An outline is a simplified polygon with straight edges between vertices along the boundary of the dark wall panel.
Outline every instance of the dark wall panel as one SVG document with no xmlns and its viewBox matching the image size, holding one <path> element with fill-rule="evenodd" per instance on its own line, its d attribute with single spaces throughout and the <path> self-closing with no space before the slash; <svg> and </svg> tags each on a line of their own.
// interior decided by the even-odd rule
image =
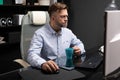
<svg viewBox="0 0 120 80">
<path fill-rule="evenodd" d="M 110 0 L 69 0 L 69 2 L 66 2 L 67 1 L 65 0 L 63 1 L 67 3 L 69 7 L 69 17 L 70 15 L 69 22 L 69 26 L 68 26 L 78 37 L 79 38 L 83 41 L 84 44 L 86 49 L 89 49 L 94 48 L 94 47 L 103 45 L 104 41 L 104 14 L 105 7 L 112 1 Z"/>
</svg>

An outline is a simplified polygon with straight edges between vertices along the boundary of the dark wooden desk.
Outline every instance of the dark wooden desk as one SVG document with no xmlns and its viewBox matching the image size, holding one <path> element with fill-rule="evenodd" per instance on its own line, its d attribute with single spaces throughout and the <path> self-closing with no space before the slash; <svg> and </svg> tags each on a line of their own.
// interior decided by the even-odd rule
<svg viewBox="0 0 120 80">
<path fill-rule="evenodd" d="M 19 69 L 15 70 L 1 74 L 0 75 L 0 80 L 21 80 L 22 79 L 20 75 L 17 73 L 22 69 Z"/>
<path fill-rule="evenodd" d="M 76 79 L 79 80 L 103 80 L 103 71 L 104 67 L 102 62 L 96 69 L 86 69 L 80 68 L 76 68 L 76 70 L 84 74 L 85 76 L 85 78 L 83 79 Z M 21 68 L 23 69 L 19 69 L 12 71 L 2 74 L 0 74 L 0 80 L 21 80 L 22 78 L 19 74 L 19 72 L 31 69 L 29 68 L 24 69 L 26 68 Z M 35 75 L 35 77 L 36 77 L 36 76 Z"/>
<path fill-rule="evenodd" d="M 104 69 L 103 64 L 104 63 L 101 63 L 98 68 L 94 69 L 84 69 L 80 68 L 82 69 L 76 69 L 86 75 L 86 80 L 104 80 L 103 69 Z"/>
<path fill-rule="evenodd" d="M 81 72 L 86 75 L 86 77 L 82 79 L 76 79 L 79 80 L 103 80 L 103 66 L 101 65 L 95 70 L 91 70 L 87 69 L 89 70 L 85 69 L 75 69 Z M 22 78 L 19 74 L 20 70 L 21 71 L 27 70 L 23 68 L 24 69 L 19 69 L 9 72 L 2 74 L 0 74 L 0 80 L 21 80 Z M 36 77 L 36 76 L 35 75 L 35 77 Z"/>
</svg>

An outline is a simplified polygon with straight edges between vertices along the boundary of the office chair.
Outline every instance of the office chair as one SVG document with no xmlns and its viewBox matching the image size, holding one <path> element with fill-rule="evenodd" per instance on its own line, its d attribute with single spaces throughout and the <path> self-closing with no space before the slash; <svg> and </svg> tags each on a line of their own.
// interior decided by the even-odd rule
<svg viewBox="0 0 120 80">
<path fill-rule="evenodd" d="M 15 59 L 14 61 L 18 63 L 25 68 L 30 66 L 31 65 L 27 62 L 26 57 L 27 59 L 27 52 L 29 48 L 31 40 L 32 37 L 35 31 L 36 30 L 45 24 L 49 22 L 49 16 L 47 11 L 30 11 L 25 15 L 23 16 L 21 26 L 22 27 L 21 32 L 21 39 L 20 43 L 21 55 L 22 59 Z"/>
</svg>

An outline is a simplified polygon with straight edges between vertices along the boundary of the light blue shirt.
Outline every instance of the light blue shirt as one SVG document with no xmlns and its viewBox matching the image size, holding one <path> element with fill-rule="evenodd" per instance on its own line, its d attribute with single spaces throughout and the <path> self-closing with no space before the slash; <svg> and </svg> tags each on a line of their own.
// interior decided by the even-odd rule
<svg viewBox="0 0 120 80">
<path fill-rule="evenodd" d="M 35 32 L 35 33 L 31 41 L 31 43 L 30 47 L 28 51 L 28 55 L 27 59 L 28 61 L 32 66 L 40 68 L 41 67 L 41 63 L 42 64 L 48 60 L 53 60 L 59 65 L 65 65 L 66 60 L 66 56 L 65 49 L 70 47 L 77 46 L 80 48 L 81 52 L 82 55 L 85 51 L 83 43 L 78 39 L 77 38 L 72 32 L 70 29 L 66 28 L 62 28 L 60 32 L 58 33 L 57 33 L 51 28 L 49 24 L 47 24 L 45 25 L 36 31 Z"/>
</svg>

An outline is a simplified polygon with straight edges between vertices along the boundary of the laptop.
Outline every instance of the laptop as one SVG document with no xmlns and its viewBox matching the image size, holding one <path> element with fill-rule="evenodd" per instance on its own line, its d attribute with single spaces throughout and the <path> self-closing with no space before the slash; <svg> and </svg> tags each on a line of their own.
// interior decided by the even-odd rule
<svg viewBox="0 0 120 80">
<path fill-rule="evenodd" d="M 78 59 L 74 60 L 74 64 L 75 68 L 84 68 L 95 69 L 96 68 L 102 63 L 103 59 L 103 54 L 98 50 L 96 51 L 91 51 L 93 52 L 88 51 L 84 54 L 86 54 L 85 59 L 83 62 L 80 60 L 76 60 Z M 84 57 L 83 56 L 83 58 L 84 58 Z"/>
</svg>

